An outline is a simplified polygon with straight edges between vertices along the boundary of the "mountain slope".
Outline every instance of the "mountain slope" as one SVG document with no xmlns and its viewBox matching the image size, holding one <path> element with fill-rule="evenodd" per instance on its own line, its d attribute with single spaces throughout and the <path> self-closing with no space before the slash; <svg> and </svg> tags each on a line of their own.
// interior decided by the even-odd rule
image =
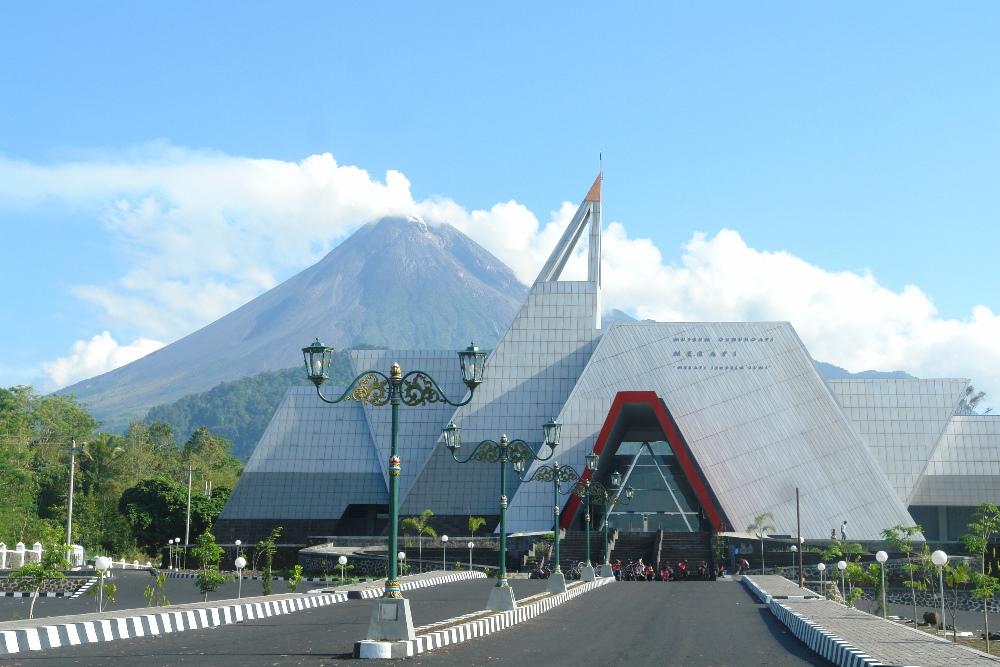
<svg viewBox="0 0 1000 667">
<path fill-rule="evenodd" d="M 338 349 L 359 344 L 411 349 L 456 349 L 468 345 L 470 338 L 486 346 L 494 344 L 508 324 L 527 290 L 505 264 L 450 225 L 430 226 L 415 220 L 389 218 L 363 226 L 319 262 L 211 324 L 131 364 L 61 390 L 76 395 L 108 429 L 121 428 L 130 418 L 141 418 L 149 408 L 209 389 L 220 383 L 269 370 L 286 369 L 301 363 L 301 348 L 317 337 Z"/>
</svg>

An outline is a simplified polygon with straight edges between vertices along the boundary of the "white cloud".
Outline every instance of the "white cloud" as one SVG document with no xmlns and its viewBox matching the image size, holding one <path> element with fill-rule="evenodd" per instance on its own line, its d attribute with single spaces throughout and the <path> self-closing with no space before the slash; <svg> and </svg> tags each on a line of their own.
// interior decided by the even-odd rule
<svg viewBox="0 0 1000 667">
<path fill-rule="evenodd" d="M 80 340 L 73 343 L 71 354 L 51 361 L 41 363 L 41 367 L 53 389 L 59 388 L 122 366 L 153 352 L 164 346 L 162 342 L 145 338 L 140 338 L 127 345 L 120 345 L 107 330 L 87 340 Z"/>
<path fill-rule="evenodd" d="M 70 357 L 45 364 L 52 382 L 61 384 L 112 368 L 159 344 L 150 339 L 171 341 L 227 313 L 295 271 L 305 268 L 360 225 L 386 215 L 418 214 L 430 222 L 450 222 L 506 262 L 524 283 L 532 282 L 576 209 L 576 203 L 564 202 L 543 219 L 514 199 L 471 212 L 448 197 L 414 201 L 405 175 L 389 170 L 380 181 L 358 167 L 338 164 L 330 154 L 314 155 L 297 162 L 244 158 L 155 144 L 121 154 L 45 166 L 0 158 L 0 206 L 29 208 L 68 202 L 93 212 L 94 222 L 109 233 L 124 257 L 121 277 L 109 284 L 75 286 L 74 293 L 102 310 L 102 329 L 125 325 L 149 339 L 118 347 L 109 333 L 76 343 Z M 610 223 L 603 239 L 604 304 L 657 320 L 791 320 L 814 357 L 852 369 L 906 370 L 919 376 L 970 377 L 987 391 L 1000 386 L 1000 354 L 993 343 L 1000 337 L 1000 317 L 982 305 L 963 319 L 940 318 L 930 297 L 914 285 L 896 292 L 880 285 L 872 274 L 825 270 L 790 254 L 749 248 L 737 231 L 723 230 L 714 235 L 694 234 L 678 253 L 669 248 L 667 259 L 649 239 L 630 238 L 622 224 Z M 585 248 L 579 248 L 567 267 L 565 278 L 584 276 Z"/>
</svg>

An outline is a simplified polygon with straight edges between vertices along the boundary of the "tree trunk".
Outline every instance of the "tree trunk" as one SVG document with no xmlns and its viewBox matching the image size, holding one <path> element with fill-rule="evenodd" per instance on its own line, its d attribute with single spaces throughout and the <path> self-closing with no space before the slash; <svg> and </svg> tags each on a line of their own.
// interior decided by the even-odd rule
<svg viewBox="0 0 1000 667">
<path fill-rule="evenodd" d="M 39 595 L 40 589 L 40 584 L 35 590 L 30 604 L 29 611 L 29 620 L 33 619 L 33 613 L 34 607 Z"/>
<path fill-rule="evenodd" d="M 765 568 L 764 559 L 764 542 L 762 537 L 761 540 L 761 554 L 762 558 L 761 563 L 761 574 L 764 575 L 764 566 Z"/>
<path fill-rule="evenodd" d="M 913 613 L 913 617 L 912 621 L 915 628 L 917 625 L 917 620 L 916 601 L 913 574 L 913 567 L 910 561 L 910 556 L 908 552 L 907 556 L 911 585 L 911 592 Z"/>
</svg>

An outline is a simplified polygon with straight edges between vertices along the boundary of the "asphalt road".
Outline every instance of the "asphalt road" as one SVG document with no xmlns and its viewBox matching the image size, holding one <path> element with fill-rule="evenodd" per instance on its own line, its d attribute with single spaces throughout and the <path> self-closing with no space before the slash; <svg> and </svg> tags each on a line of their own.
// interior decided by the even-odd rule
<svg viewBox="0 0 1000 667">
<path fill-rule="evenodd" d="M 741 584 L 732 582 L 618 583 L 602 588 L 510 630 L 459 645 L 435 650 L 426 656 L 406 661 L 407 665 L 477 666 L 482 665 L 570 665 L 581 666 L 644 665 L 693 667 L 829 665 L 791 635 Z"/>
<path fill-rule="evenodd" d="M 255 665 L 314 665 L 329 664 L 350 658 L 355 641 L 362 639 L 367 631 L 373 600 L 358 600 L 244 623 L 158 636 L 115 641 L 20 654 L 9 665 L 98 666 L 118 664 L 140 667 L 181 665 L 232 666 Z M 424 625 L 482 609 L 488 598 L 493 581 L 473 580 L 425 588 L 407 592 L 415 625 Z M 543 591 L 548 582 L 539 580 L 512 580 L 511 584 L 519 598 Z"/>
<path fill-rule="evenodd" d="M 684 583 L 615 583 L 583 596 L 528 622 L 489 637 L 445 648 L 396 664 L 415 665 L 570 664 L 582 666 L 624 665 L 743 666 L 827 665 L 800 643 L 737 583 L 688 582 Z M 119 663 L 139 667 L 186 665 L 229 667 L 248 665 L 342 665 L 349 659 L 354 642 L 366 632 L 372 601 L 354 601 L 323 608 L 213 629 L 52 650 L 19 656 L 11 665 L 95 666 Z M 493 582 L 470 581 L 422 589 L 408 593 L 416 626 L 481 609 Z M 520 598 L 545 589 L 543 581 L 513 580 L 516 593 Z"/>
<path fill-rule="evenodd" d="M 118 585 L 114 604 L 105 604 L 105 610 L 119 610 L 146 607 L 147 603 L 143 590 L 146 586 L 154 584 L 154 578 L 145 570 L 126 570 L 115 572 L 114 584 Z M 95 612 L 97 603 L 96 596 L 86 594 L 76 599 L 39 597 L 36 603 L 34 614 L 35 618 Z M 167 597 L 171 604 L 181 604 L 201 601 L 203 598 L 196 587 L 194 579 L 176 579 L 168 578 L 166 583 Z M 27 619 L 31 600 L 27 598 L 0 597 L 0 621 Z M 237 594 L 237 583 L 224 584 L 217 592 L 210 594 L 209 600 L 235 598 Z M 262 581 L 243 579 L 242 594 L 248 597 L 262 594 Z M 287 593 L 287 581 L 273 581 L 272 593 Z M 299 582 L 299 592 L 322 586 L 316 583 Z M 90 590 L 96 591 L 96 586 Z"/>
</svg>

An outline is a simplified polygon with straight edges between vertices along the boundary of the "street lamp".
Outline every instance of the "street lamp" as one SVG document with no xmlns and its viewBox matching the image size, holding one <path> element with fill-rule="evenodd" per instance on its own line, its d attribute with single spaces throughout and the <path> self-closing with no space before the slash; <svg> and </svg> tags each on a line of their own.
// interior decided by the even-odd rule
<svg viewBox="0 0 1000 667">
<path fill-rule="evenodd" d="M 450 538 L 446 535 L 442 535 L 440 539 L 441 539 L 443 549 L 442 556 L 442 560 L 443 570 L 447 571 L 446 551 L 447 543 Z"/>
<path fill-rule="evenodd" d="M 845 572 L 847 564 L 843 559 L 837 562 L 837 567 L 841 574 L 842 584 L 842 596 L 844 599 L 846 606 L 847 597 L 846 593 Z"/>
<path fill-rule="evenodd" d="M 344 585 L 344 581 L 345 577 L 344 573 L 344 569 L 348 561 L 347 557 L 343 555 L 338 557 L 338 564 L 340 565 L 341 573 L 341 585 Z"/>
<path fill-rule="evenodd" d="M 181 542 L 179 536 L 174 538 L 175 547 L 176 569 L 181 570 Z"/>
<path fill-rule="evenodd" d="M 560 536 L 561 528 L 559 524 L 560 510 L 559 495 L 568 493 L 572 491 L 572 487 L 563 491 L 559 486 L 564 483 L 577 481 L 579 477 L 575 469 L 569 466 L 563 466 L 556 462 L 549 466 L 542 466 L 536 469 L 532 475 L 526 479 L 522 477 L 522 482 L 551 482 L 553 491 L 553 521 L 554 543 L 554 567 L 549 577 L 548 592 L 552 594 L 558 594 L 566 591 L 565 577 L 560 564 Z M 524 472 L 524 461 L 518 461 L 514 463 L 515 470 L 519 476 Z M 554 441 L 553 446 L 559 443 Z"/>
<path fill-rule="evenodd" d="M 572 492 L 585 501 L 584 519 L 585 523 L 585 565 L 581 572 L 581 581 L 593 581 L 596 577 L 591 559 L 590 549 L 591 545 L 590 532 L 592 520 L 591 515 L 591 505 L 595 503 L 606 507 L 604 533 L 604 552 L 607 568 L 602 568 L 602 576 L 609 576 L 611 568 L 608 559 L 607 516 L 614 504 L 618 503 L 621 492 L 616 488 L 610 491 L 600 483 L 587 478 L 577 484 Z M 592 475 L 597 471 L 599 456 L 592 451 L 585 456 L 587 469 Z M 625 499 L 620 502 L 627 505 L 634 496 L 634 489 L 627 486 L 624 490 Z M 611 475 L 612 486 L 616 487 L 621 484 L 621 474 L 616 472 Z"/>
<path fill-rule="evenodd" d="M 398 454 L 399 405 L 414 406 L 436 405 L 444 403 L 457 407 L 470 403 L 477 387 L 482 383 L 486 354 L 473 344 L 458 353 L 463 381 L 468 389 L 468 395 L 463 401 L 453 402 L 447 397 L 433 378 L 425 372 L 416 370 L 403 373 L 398 363 L 393 363 L 388 376 L 376 370 L 368 370 L 355 377 L 337 399 L 324 397 L 320 386 L 328 379 L 334 350 L 324 345 L 317 339 L 313 344 L 302 349 L 307 376 L 315 384 L 318 397 L 326 403 L 334 404 L 349 400 L 376 406 L 391 405 L 391 450 L 388 462 L 389 478 L 389 542 L 387 554 L 391 555 L 398 550 L 399 508 L 399 477 L 401 469 L 401 460 Z M 397 561 L 389 557 L 387 579 L 381 602 L 374 607 L 367 638 L 376 641 L 395 641 L 416 639 L 409 604 L 403 597 L 398 578 Z"/>
<path fill-rule="evenodd" d="M 795 560 L 795 556 L 798 550 L 797 546 L 793 544 L 790 548 L 791 558 L 791 566 L 794 570 Z"/>
<path fill-rule="evenodd" d="M 479 442 L 470 455 L 464 459 L 458 458 L 457 454 L 461 446 L 460 428 L 451 421 L 443 430 L 445 444 L 455 461 L 462 464 L 475 460 L 489 464 L 500 464 L 500 550 L 498 567 L 499 571 L 497 584 L 491 592 L 487 608 L 492 611 L 503 611 L 515 609 L 517 605 L 506 575 L 506 513 L 508 502 L 506 494 L 506 472 L 508 463 L 515 465 L 520 461 L 523 469 L 524 462 L 535 460 L 544 461 L 551 459 L 558 444 L 559 427 L 551 421 L 543 425 L 544 443 L 550 450 L 547 456 L 539 457 L 525 440 L 516 439 L 511 442 L 504 433 L 498 442 L 487 440 Z"/>
<path fill-rule="evenodd" d="M 242 543 L 240 539 L 236 539 L 234 544 L 235 544 L 237 556 L 241 556 L 241 547 Z"/>
<path fill-rule="evenodd" d="M 471 572 L 473 568 L 472 559 L 473 551 L 474 547 L 474 543 L 470 541 L 467 545 L 469 552 L 469 571 Z"/>
<path fill-rule="evenodd" d="M 944 582 L 943 584 L 943 569 L 948 561 L 948 556 L 943 550 L 936 550 L 931 555 L 931 559 L 934 565 L 938 567 L 941 593 L 941 605 L 942 627 L 946 639 L 947 631 L 945 611 Z"/>
<path fill-rule="evenodd" d="M 881 568 L 882 608 L 883 618 L 886 618 L 886 600 L 885 577 L 885 564 L 888 558 L 888 554 L 884 551 L 881 550 L 876 553 L 876 559 L 880 564 Z"/>
<path fill-rule="evenodd" d="M 241 598 L 241 592 L 243 572 L 247 562 L 243 556 L 238 556 L 235 560 L 234 564 L 238 572 L 238 599 Z"/>
<path fill-rule="evenodd" d="M 604 513 L 604 529 L 603 533 L 604 561 L 600 570 L 600 576 L 605 577 L 613 576 L 610 560 L 609 547 L 609 532 L 610 514 L 614 506 L 620 502 L 624 505 L 629 505 L 634 498 L 635 489 L 629 485 L 620 489 L 623 479 L 620 472 L 614 471 L 610 477 L 612 487 L 610 491 L 604 489 L 604 497 L 607 501 Z M 595 487 L 602 488 L 600 484 L 595 482 Z M 602 500 L 599 494 L 598 501 Z"/>
<path fill-rule="evenodd" d="M 168 552 L 169 570 L 174 570 L 174 550 L 173 545 L 174 541 L 172 538 L 168 540 Z"/>
<path fill-rule="evenodd" d="M 106 556 L 98 556 L 95 560 L 95 568 L 98 572 L 100 578 L 98 594 L 98 612 L 103 612 L 103 600 L 104 578 L 112 563 L 110 558 Z"/>
<path fill-rule="evenodd" d="M 817 564 L 817 569 L 820 574 L 820 594 L 825 597 L 826 595 L 824 584 L 824 572 L 826 568 L 826 564 L 821 562 Z"/>
</svg>

